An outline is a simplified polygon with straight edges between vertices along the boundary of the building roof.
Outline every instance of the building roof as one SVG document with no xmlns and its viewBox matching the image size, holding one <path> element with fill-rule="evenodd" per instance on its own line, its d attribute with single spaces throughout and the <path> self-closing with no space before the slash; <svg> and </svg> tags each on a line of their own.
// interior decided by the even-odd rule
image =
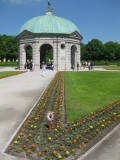
<svg viewBox="0 0 120 160">
<path fill-rule="evenodd" d="M 26 30 L 31 32 L 34 33 L 48 33 L 65 34 L 70 34 L 76 31 L 80 33 L 80 32 L 76 25 L 70 21 L 64 18 L 63 18 L 56 16 L 55 16 L 51 14 L 47 14 L 43 16 L 39 16 L 31 19 L 26 22 L 21 28 L 19 32 L 19 34 Z"/>
</svg>

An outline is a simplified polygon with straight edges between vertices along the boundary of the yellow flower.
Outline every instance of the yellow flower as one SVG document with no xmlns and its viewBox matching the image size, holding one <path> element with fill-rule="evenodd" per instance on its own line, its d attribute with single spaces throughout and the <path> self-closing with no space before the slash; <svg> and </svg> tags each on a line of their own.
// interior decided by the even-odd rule
<svg viewBox="0 0 120 160">
<path fill-rule="evenodd" d="M 93 129 L 94 128 L 91 124 L 90 127 L 90 129 Z"/>
<path fill-rule="evenodd" d="M 81 143 L 78 147 L 80 150 L 82 147 Z"/>
<path fill-rule="evenodd" d="M 33 125 L 31 125 L 31 128 L 33 128 Z"/>
<path fill-rule="evenodd" d="M 19 148 L 19 151 L 22 151 L 22 148 Z"/>
<path fill-rule="evenodd" d="M 71 153 L 68 151 L 66 151 L 66 155 L 69 155 Z"/>
<path fill-rule="evenodd" d="M 40 118 L 36 117 L 35 120 L 38 120 Z"/>
<path fill-rule="evenodd" d="M 20 139 L 22 137 L 19 136 L 16 138 Z"/>
<path fill-rule="evenodd" d="M 31 137 L 33 135 L 29 134 L 28 133 L 28 137 Z"/>
<path fill-rule="evenodd" d="M 59 131 L 56 129 L 55 127 L 55 131 Z"/>
<path fill-rule="evenodd" d="M 53 138 L 49 137 L 48 136 L 48 140 L 51 140 Z"/>
<path fill-rule="evenodd" d="M 38 127 L 34 126 L 34 130 L 35 129 Z"/>
<path fill-rule="evenodd" d="M 58 155 L 58 159 L 61 159 L 63 157 L 60 155 Z"/>
<path fill-rule="evenodd" d="M 18 141 L 14 141 L 14 144 L 18 144 Z"/>
</svg>

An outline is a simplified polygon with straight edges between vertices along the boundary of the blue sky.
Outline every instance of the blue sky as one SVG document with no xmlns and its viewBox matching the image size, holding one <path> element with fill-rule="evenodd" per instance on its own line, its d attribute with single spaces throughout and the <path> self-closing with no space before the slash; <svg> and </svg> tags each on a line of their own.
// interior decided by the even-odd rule
<svg viewBox="0 0 120 160">
<path fill-rule="evenodd" d="M 58 16 L 63 17 L 70 20 L 71 21 L 78 27 L 83 38 L 82 42 L 86 44 L 94 38 L 96 38 L 100 40 L 104 43 L 108 42 L 109 41 L 120 42 L 120 0 L 51 0 L 52 7 L 54 12 L 54 15 Z M 44 15 L 47 5 L 47 0 L 0 0 L 0 34 L 15 35 L 15 37 L 18 33 L 22 25 L 28 20 L 34 17 Z"/>
</svg>

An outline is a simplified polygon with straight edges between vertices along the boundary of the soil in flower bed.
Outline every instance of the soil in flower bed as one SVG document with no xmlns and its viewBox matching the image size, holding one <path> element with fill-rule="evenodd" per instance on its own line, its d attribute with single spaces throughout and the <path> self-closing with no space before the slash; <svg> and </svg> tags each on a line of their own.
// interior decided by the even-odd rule
<svg viewBox="0 0 120 160">
<path fill-rule="evenodd" d="M 7 149 L 7 153 L 14 156 L 23 157 L 27 158 L 31 160 L 45 160 L 72 159 L 76 159 L 80 153 L 82 153 L 85 148 L 91 143 L 95 138 L 100 136 L 108 127 L 116 123 L 120 122 L 120 99 L 117 101 L 95 112 L 93 112 L 83 117 L 79 120 L 71 123 L 66 123 L 65 119 L 64 96 L 64 72 L 58 72 L 55 77 L 46 90 L 39 101 L 35 108 L 31 114 L 25 122 Z M 52 123 L 52 129 L 49 130 L 46 126 L 49 125 L 46 120 L 46 116 L 49 111 L 53 111 L 54 119 Z"/>
</svg>

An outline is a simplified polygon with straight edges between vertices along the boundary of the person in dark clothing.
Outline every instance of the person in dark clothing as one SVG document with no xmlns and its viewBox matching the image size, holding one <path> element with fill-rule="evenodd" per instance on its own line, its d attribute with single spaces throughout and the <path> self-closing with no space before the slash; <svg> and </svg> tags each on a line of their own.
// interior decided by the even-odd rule
<svg viewBox="0 0 120 160">
<path fill-rule="evenodd" d="M 79 70 L 79 63 L 77 61 L 77 70 Z"/>
<path fill-rule="evenodd" d="M 27 69 L 30 69 L 30 64 L 28 60 L 27 63 Z"/>
<path fill-rule="evenodd" d="M 91 60 L 90 66 L 90 70 L 93 70 L 93 64 Z"/>
<path fill-rule="evenodd" d="M 24 68 L 26 71 L 27 67 L 27 63 L 25 63 Z"/>
</svg>

